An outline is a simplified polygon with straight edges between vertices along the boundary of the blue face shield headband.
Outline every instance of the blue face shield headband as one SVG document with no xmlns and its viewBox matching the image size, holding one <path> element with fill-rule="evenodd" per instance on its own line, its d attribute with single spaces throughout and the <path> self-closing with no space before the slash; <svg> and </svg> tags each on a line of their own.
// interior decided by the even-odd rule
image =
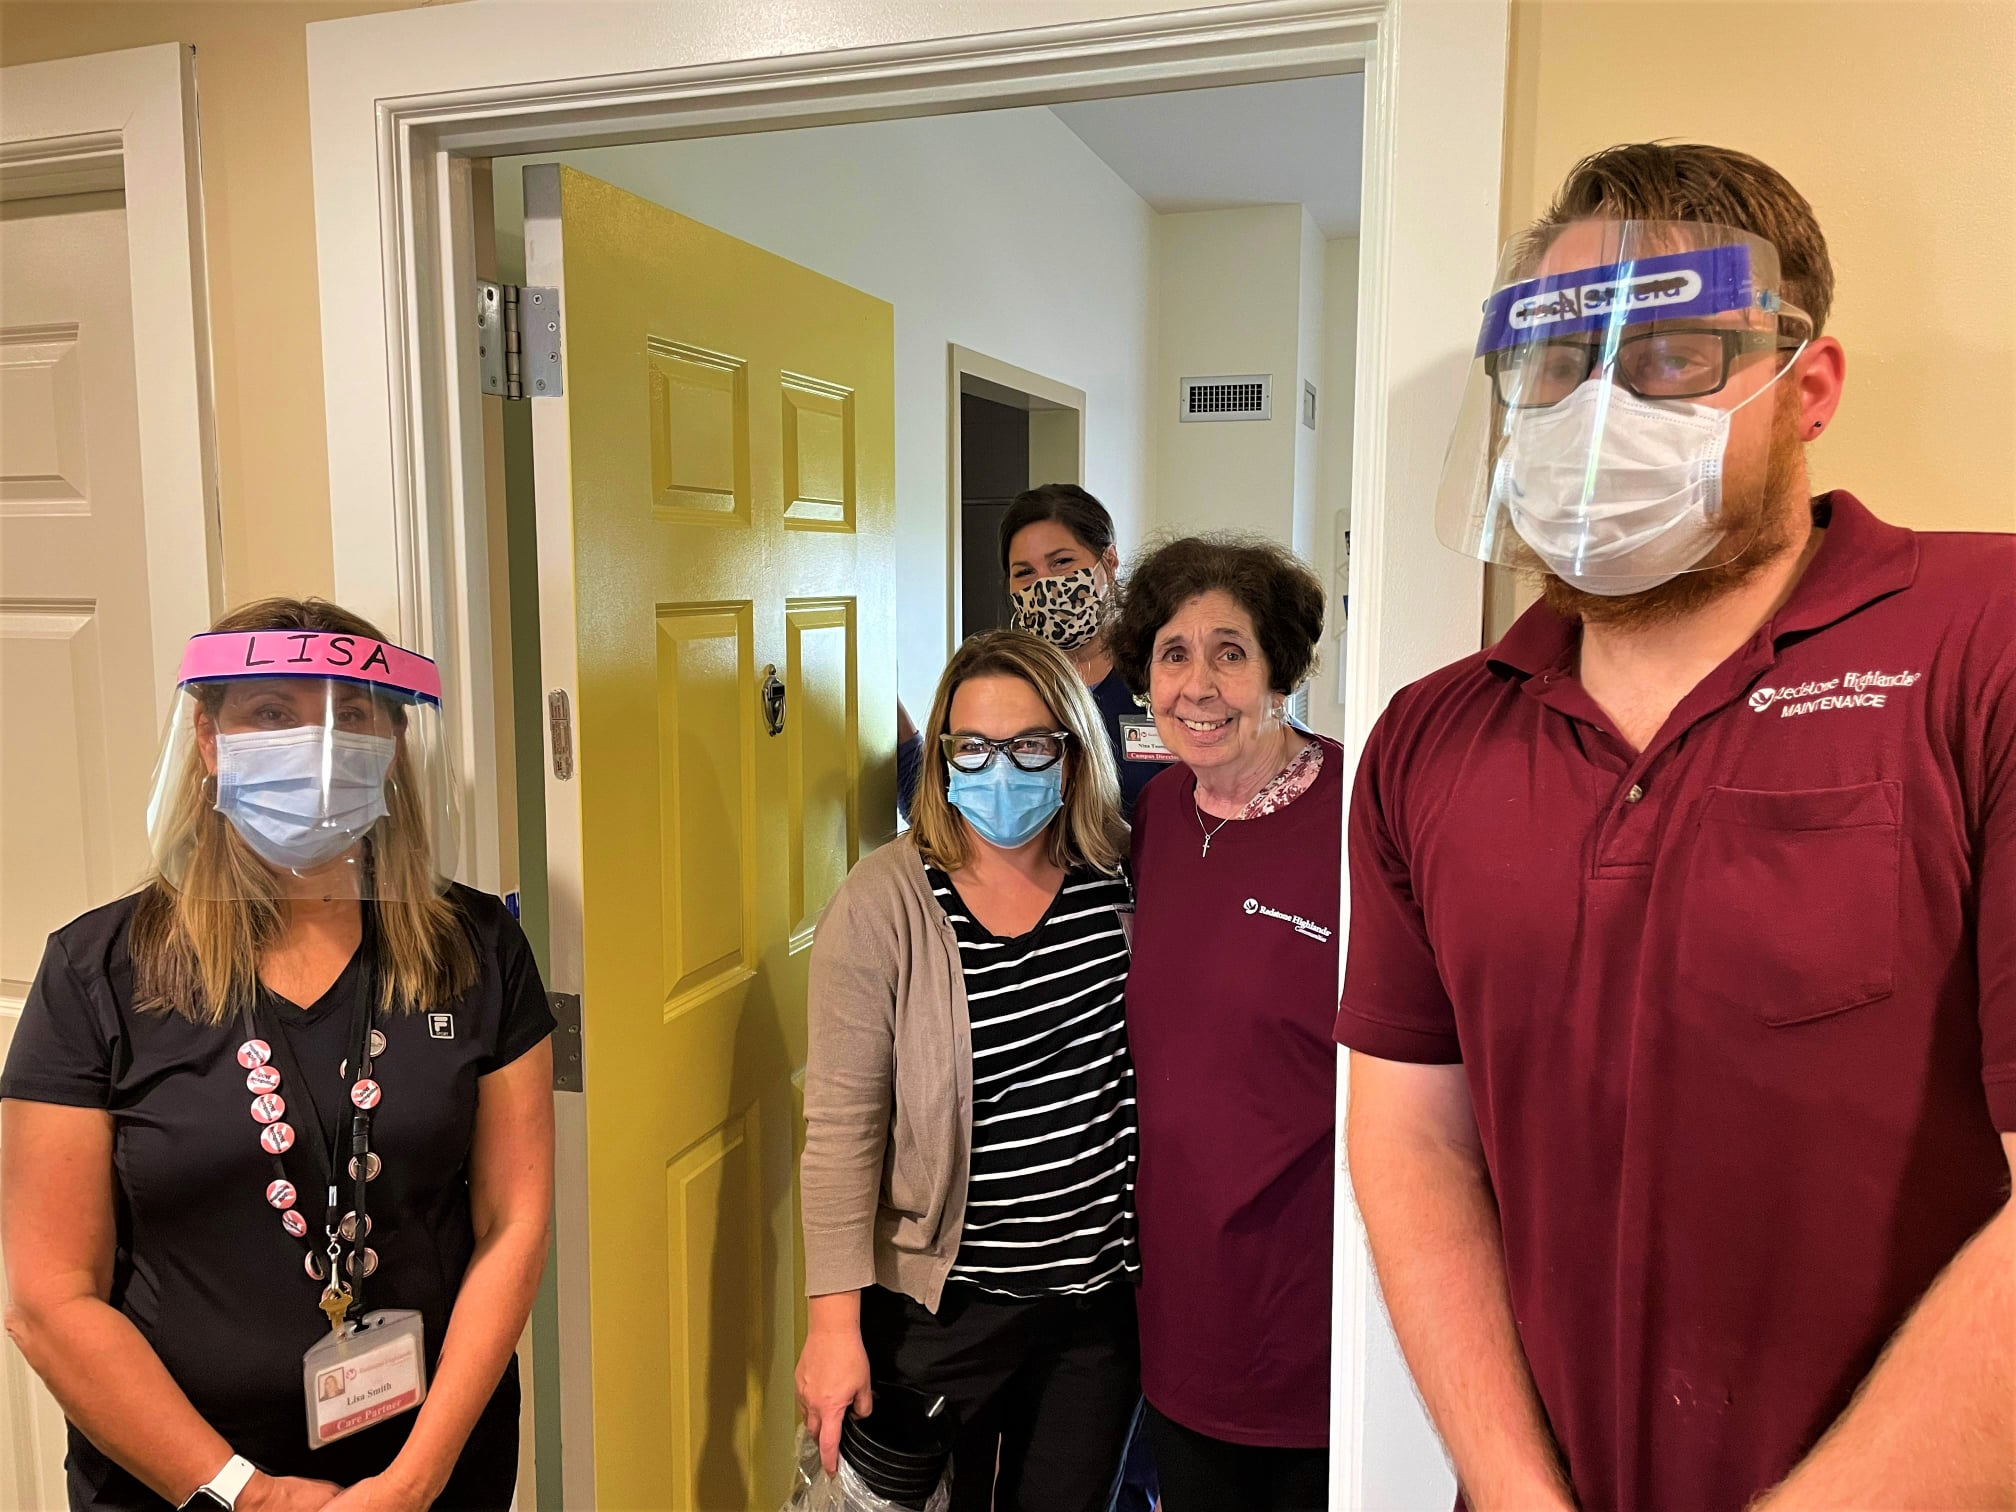
<svg viewBox="0 0 2016 1512">
<path fill-rule="evenodd" d="M 1750 486 L 1724 476 L 1734 424 L 1793 362 L 1810 319 L 1781 298 L 1777 253 L 1769 243 L 1737 229 L 1703 223 L 1595 219 L 1524 232 L 1503 249 L 1496 290 L 1485 303 L 1472 371 L 1437 493 L 1436 530 L 1445 545 L 1490 563 L 1550 574 L 1594 595 L 1625 596 L 1738 559 L 1754 538 L 1758 511 L 1729 507 L 1730 489 Z"/>
</svg>

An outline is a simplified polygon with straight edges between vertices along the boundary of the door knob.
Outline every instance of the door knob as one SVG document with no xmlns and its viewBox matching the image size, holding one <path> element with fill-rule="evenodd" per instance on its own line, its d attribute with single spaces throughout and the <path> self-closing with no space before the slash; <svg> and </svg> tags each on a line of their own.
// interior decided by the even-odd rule
<svg viewBox="0 0 2016 1512">
<path fill-rule="evenodd" d="M 772 736 L 780 735 L 785 722 L 786 687 L 778 677 L 775 664 L 764 667 L 764 678 L 761 688 L 761 695 L 768 734 Z"/>
</svg>

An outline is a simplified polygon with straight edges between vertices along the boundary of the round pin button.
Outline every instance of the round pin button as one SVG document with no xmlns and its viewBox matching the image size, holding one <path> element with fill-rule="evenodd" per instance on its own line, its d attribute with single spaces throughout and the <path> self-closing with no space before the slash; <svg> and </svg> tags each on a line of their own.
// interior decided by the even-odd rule
<svg viewBox="0 0 2016 1512">
<path fill-rule="evenodd" d="M 355 1107 L 364 1110 L 368 1110 L 378 1105 L 382 1095 L 382 1089 L 375 1080 L 365 1078 L 360 1080 L 351 1088 L 350 1099 Z"/>
<path fill-rule="evenodd" d="M 363 1261 L 361 1275 L 367 1278 L 376 1272 L 379 1261 L 375 1250 L 367 1247 L 361 1251 Z M 358 1262 L 359 1252 L 353 1251 L 346 1259 L 347 1268 L 353 1277 L 360 1274 Z"/>
<path fill-rule="evenodd" d="M 292 1183 L 283 1179 L 276 1179 L 266 1188 L 265 1197 L 269 1204 L 277 1209 L 285 1210 L 293 1208 L 297 1199 L 296 1189 Z"/>
<path fill-rule="evenodd" d="M 271 1058 L 271 1048 L 265 1040 L 255 1038 L 242 1043 L 237 1053 L 238 1064 L 247 1069 L 265 1065 Z"/>
<path fill-rule="evenodd" d="M 248 1071 L 246 1079 L 247 1090 L 256 1095 L 274 1092 L 280 1087 L 282 1078 L 278 1070 L 268 1065 L 254 1066 Z"/>
<path fill-rule="evenodd" d="M 328 1274 L 326 1261 L 323 1255 L 311 1248 L 304 1257 L 304 1268 L 309 1277 L 317 1281 L 326 1280 Z"/>
<path fill-rule="evenodd" d="M 355 1242 L 358 1237 L 358 1225 L 357 1216 L 354 1210 L 345 1214 L 339 1225 L 339 1233 L 345 1241 Z M 373 1219 L 367 1214 L 364 1220 L 364 1237 L 369 1237 L 373 1227 Z"/>
<path fill-rule="evenodd" d="M 251 1103 L 251 1112 L 254 1119 L 262 1124 L 273 1125 L 284 1116 L 286 1105 L 284 1099 L 276 1094 L 269 1093 L 258 1097 Z"/>
<path fill-rule="evenodd" d="M 368 1182 L 376 1180 L 382 1168 L 382 1159 L 377 1153 L 368 1153 L 364 1158 L 364 1180 Z M 357 1157 L 352 1157 L 348 1163 L 348 1173 L 353 1181 L 358 1178 L 359 1162 Z"/>
<path fill-rule="evenodd" d="M 283 1213 L 281 1221 L 289 1234 L 297 1238 L 305 1237 L 308 1229 L 307 1220 L 297 1211 L 290 1210 Z"/>
<path fill-rule="evenodd" d="M 260 1143 L 269 1153 L 280 1154 L 292 1147 L 296 1134 L 289 1124 L 282 1122 L 276 1122 L 268 1125 L 260 1132 Z"/>
<path fill-rule="evenodd" d="M 368 1043 L 370 1056 L 374 1059 L 384 1054 L 387 1042 L 383 1032 L 374 1029 L 370 1033 Z"/>
</svg>

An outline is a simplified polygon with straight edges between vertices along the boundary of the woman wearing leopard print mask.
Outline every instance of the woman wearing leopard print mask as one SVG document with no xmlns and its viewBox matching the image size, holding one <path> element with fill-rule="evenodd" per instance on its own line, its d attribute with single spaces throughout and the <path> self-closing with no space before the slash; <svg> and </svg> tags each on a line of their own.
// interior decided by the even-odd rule
<svg viewBox="0 0 2016 1512">
<path fill-rule="evenodd" d="M 1130 813 L 1139 790 L 1167 764 L 1152 723 L 1116 671 L 1105 632 L 1120 564 L 1111 516 L 1095 497 L 1073 484 L 1047 484 L 1020 494 L 1003 517 L 1000 533 L 1002 564 L 1013 606 L 1012 626 L 1056 645 L 1070 659 L 1101 710 L 1121 776 L 1123 809 Z"/>
<path fill-rule="evenodd" d="M 1063 651 L 1092 693 L 1113 748 L 1120 776 L 1123 813 L 1130 816 L 1137 796 L 1146 783 L 1173 760 L 1156 733 L 1156 726 L 1116 672 L 1105 634 L 1120 565 L 1112 519 L 1098 499 L 1077 485 L 1053 482 L 1019 494 L 1003 517 L 999 535 L 1002 566 L 1012 605 L 1011 627 L 1039 637 Z M 914 725 L 899 702 L 899 799 L 906 818 L 923 757 Z"/>
</svg>

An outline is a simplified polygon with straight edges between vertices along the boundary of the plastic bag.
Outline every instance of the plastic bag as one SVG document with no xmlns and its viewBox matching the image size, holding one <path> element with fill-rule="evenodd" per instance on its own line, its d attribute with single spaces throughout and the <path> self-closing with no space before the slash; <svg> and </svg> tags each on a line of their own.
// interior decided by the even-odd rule
<svg viewBox="0 0 2016 1512">
<path fill-rule="evenodd" d="M 793 1493 L 781 1512 L 913 1512 L 910 1508 L 882 1497 L 869 1490 L 844 1458 L 839 1460 L 837 1474 L 827 1475 L 821 1462 L 818 1443 L 801 1428 L 798 1435 L 797 1468 Z M 926 1503 L 921 1512 L 948 1512 L 951 1474 L 950 1467 Z"/>
</svg>

